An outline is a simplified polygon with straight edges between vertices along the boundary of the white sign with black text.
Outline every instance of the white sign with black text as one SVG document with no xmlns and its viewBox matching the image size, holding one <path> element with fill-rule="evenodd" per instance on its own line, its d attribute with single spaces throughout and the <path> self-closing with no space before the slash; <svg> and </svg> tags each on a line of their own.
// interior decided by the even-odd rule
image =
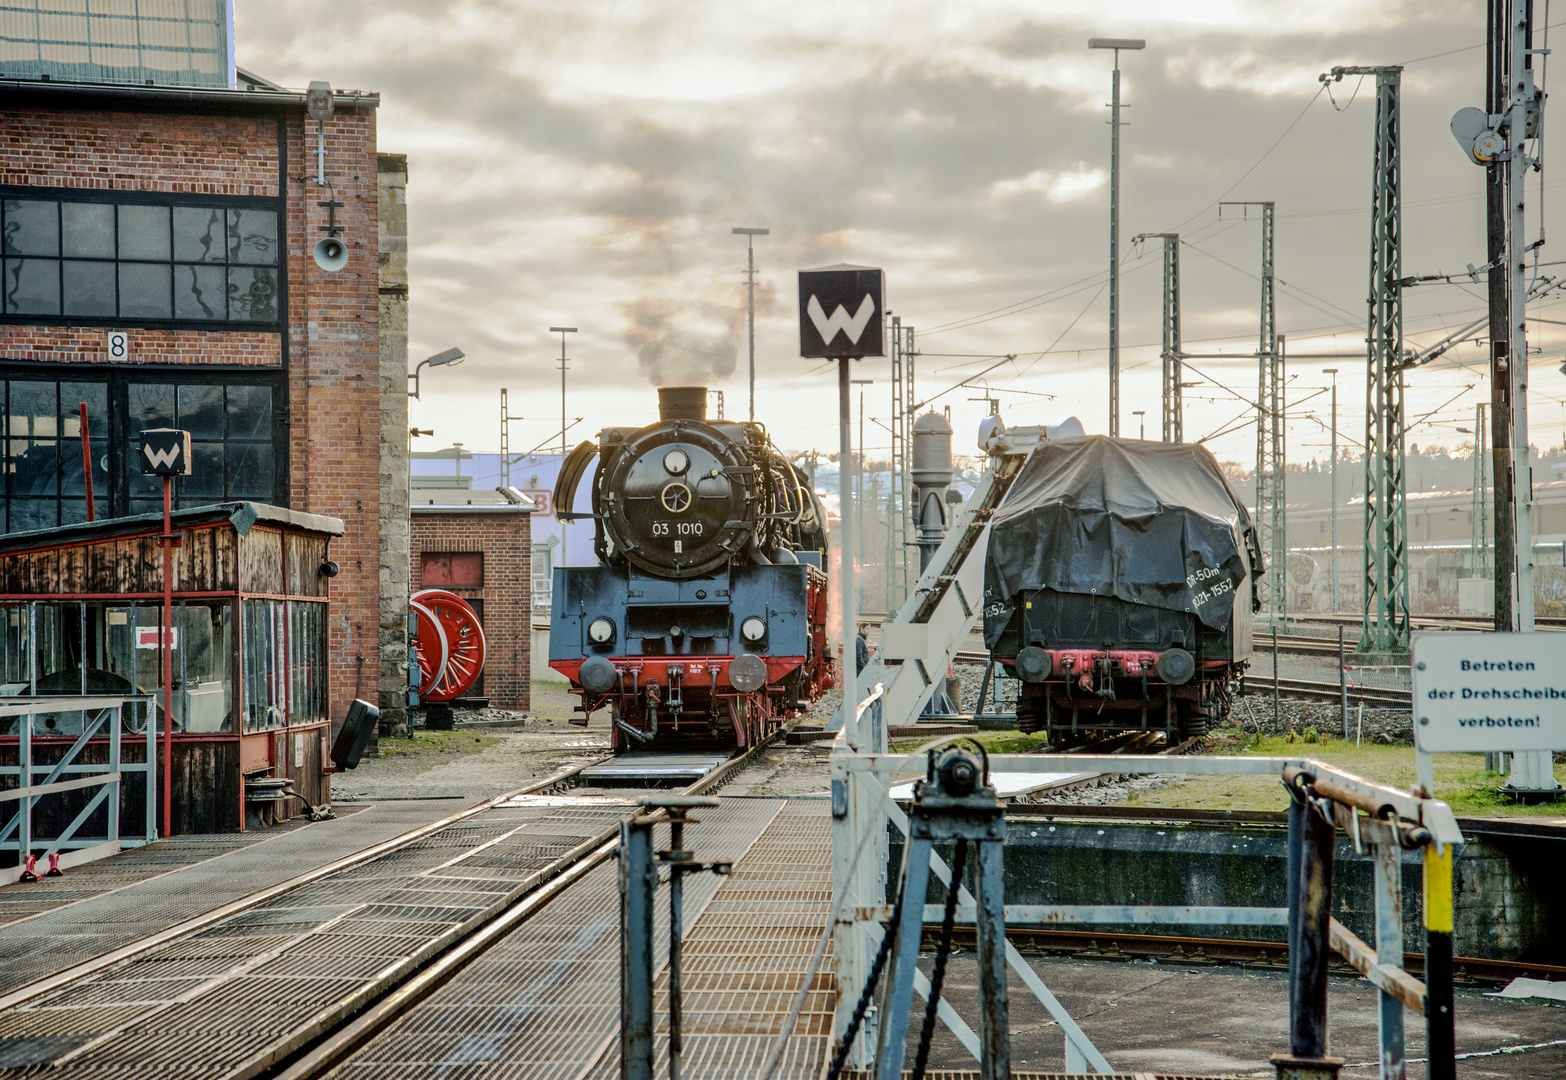
<svg viewBox="0 0 1566 1080">
<path fill-rule="evenodd" d="M 1413 635 L 1411 653 L 1414 731 L 1417 748 L 1423 752 L 1507 752 L 1566 749 L 1566 636 L 1553 633 L 1423 632 Z"/>
</svg>

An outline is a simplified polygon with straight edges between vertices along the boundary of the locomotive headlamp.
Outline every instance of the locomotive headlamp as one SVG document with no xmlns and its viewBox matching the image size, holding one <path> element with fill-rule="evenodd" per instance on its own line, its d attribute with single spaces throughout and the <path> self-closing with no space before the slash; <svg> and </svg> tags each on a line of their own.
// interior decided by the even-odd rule
<svg viewBox="0 0 1566 1080">
<path fill-rule="evenodd" d="M 752 643 L 760 642 L 766 636 L 767 628 L 766 621 L 759 617 L 751 616 L 742 621 L 740 630 L 742 638 L 747 642 Z"/>
<path fill-rule="evenodd" d="M 666 471 L 672 475 L 681 475 L 688 469 L 690 463 L 688 455 L 683 451 L 676 449 L 668 452 L 663 459 L 663 465 Z"/>
<path fill-rule="evenodd" d="M 595 644 L 609 644 L 615 639 L 615 625 L 609 618 L 600 617 L 592 621 L 588 628 L 588 639 Z"/>
</svg>

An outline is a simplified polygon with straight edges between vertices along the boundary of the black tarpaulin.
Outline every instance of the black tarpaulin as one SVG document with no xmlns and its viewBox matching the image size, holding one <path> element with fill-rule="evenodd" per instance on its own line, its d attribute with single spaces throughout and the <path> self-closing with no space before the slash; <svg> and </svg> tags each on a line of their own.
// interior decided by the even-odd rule
<svg viewBox="0 0 1566 1080">
<path fill-rule="evenodd" d="M 1236 590 L 1245 579 L 1248 564 L 1261 573 L 1261 556 L 1250 517 L 1225 480 L 1211 452 L 1200 446 L 1090 436 L 1041 445 L 1031 456 L 993 517 L 986 568 L 986 626 L 998 633 L 1007 625 L 1018 592 L 1046 588 L 1066 593 L 1114 596 L 1129 602 L 1195 614 L 1209 628 L 1227 630 Z"/>
</svg>

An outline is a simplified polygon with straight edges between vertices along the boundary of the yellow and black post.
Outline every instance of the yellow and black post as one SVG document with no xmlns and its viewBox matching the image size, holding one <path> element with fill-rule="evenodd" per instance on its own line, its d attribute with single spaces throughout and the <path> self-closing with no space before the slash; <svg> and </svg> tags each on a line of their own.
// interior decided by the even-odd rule
<svg viewBox="0 0 1566 1080">
<path fill-rule="evenodd" d="M 1450 844 L 1439 845 L 1433 841 L 1424 848 L 1423 881 L 1423 906 L 1426 935 L 1425 967 L 1428 1068 L 1428 1080 L 1455 1080 L 1455 1031 L 1453 1009 L 1453 883 L 1454 847 Z"/>
</svg>

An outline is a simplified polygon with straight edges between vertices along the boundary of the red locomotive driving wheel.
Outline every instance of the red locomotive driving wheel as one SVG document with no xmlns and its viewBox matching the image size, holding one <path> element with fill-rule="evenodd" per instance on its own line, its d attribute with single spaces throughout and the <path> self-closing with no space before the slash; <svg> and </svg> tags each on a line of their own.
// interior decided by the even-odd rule
<svg viewBox="0 0 1566 1080">
<path fill-rule="evenodd" d="M 420 693 L 423 699 L 434 702 L 449 701 L 471 690 L 482 672 L 486 650 L 485 638 L 476 612 L 459 596 L 441 589 L 427 589 L 414 594 L 409 605 L 421 614 L 419 638 L 421 678 Z M 427 621 L 438 631 L 443 647 L 439 655 L 426 656 L 424 625 Z"/>
</svg>

